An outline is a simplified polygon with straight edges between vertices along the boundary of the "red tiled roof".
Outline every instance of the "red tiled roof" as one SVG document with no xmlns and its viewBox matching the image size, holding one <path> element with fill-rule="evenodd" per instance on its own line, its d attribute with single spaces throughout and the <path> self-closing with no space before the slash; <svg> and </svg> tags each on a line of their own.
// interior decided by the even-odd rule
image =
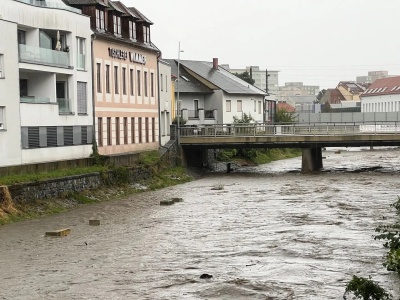
<svg viewBox="0 0 400 300">
<path fill-rule="evenodd" d="M 277 109 L 280 110 L 285 110 L 287 112 L 295 112 L 295 108 L 292 106 L 286 103 L 278 102 L 277 105 Z"/>
<path fill-rule="evenodd" d="M 320 103 L 324 104 L 328 101 L 330 104 L 334 104 L 341 103 L 341 101 L 345 101 L 346 100 L 345 98 L 339 90 L 340 89 L 334 88 L 336 89 L 327 89 L 325 93 L 320 102 Z"/>
<path fill-rule="evenodd" d="M 382 95 L 395 94 L 400 94 L 400 76 L 396 76 L 394 77 L 389 77 L 375 80 L 363 94 L 361 94 L 361 98 L 365 97 Z"/>
</svg>

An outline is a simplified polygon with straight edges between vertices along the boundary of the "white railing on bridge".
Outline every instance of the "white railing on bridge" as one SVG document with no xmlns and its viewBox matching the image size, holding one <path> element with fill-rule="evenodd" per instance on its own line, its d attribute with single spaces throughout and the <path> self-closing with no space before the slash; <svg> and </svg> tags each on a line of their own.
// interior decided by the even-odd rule
<svg viewBox="0 0 400 300">
<path fill-rule="evenodd" d="M 400 134 L 400 121 L 398 122 L 375 122 L 353 123 L 302 123 L 280 124 L 224 124 L 210 125 L 188 126 L 180 127 L 180 136 L 184 137 L 195 136 L 212 137 L 243 136 L 256 136 L 279 135 L 345 135 L 380 134 Z"/>
</svg>

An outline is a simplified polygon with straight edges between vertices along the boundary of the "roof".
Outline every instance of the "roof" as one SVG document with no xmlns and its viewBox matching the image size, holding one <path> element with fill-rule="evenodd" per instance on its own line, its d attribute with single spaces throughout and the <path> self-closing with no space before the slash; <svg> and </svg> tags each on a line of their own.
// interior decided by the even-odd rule
<svg viewBox="0 0 400 300">
<path fill-rule="evenodd" d="M 363 94 L 361 94 L 361 98 L 363 98 L 373 96 L 377 96 L 395 94 L 400 94 L 400 76 L 397 76 L 393 77 L 389 77 L 375 80 Z"/>
<path fill-rule="evenodd" d="M 109 6 L 102 0 L 61 0 L 68 5 L 94 5 L 98 4 L 104 6 Z"/>
<path fill-rule="evenodd" d="M 320 101 L 320 103 L 324 104 L 327 101 L 332 104 L 333 103 L 337 103 L 342 101 L 346 101 L 345 97 L 342 94 L 337 88 L 333 88 L 335 89 L 327 89 Z"/>
<path fill-rule="evenodd" d="M 113 4 L 121 10 L 124 14 L 124 16 L 130 16 L 134 18 L 135 19 L 139 20 L 141 18 L 132 11 L 125 6 L 122 2 L 118 1 L 112 1 Z"/>
<path fill-rule="evenodd" d="M 362 85 L 355 82 L 349 81 L 341 81 L 340 83 L 339 81 L 338 87 L 341 86 L 345 88 L 345 89 L 353 94 L 359 94 L 364 92 L 365 91 L 365 87 Z"/>
<path fill-rule="evenodd" d="M 313 103 L 317 100 L 316 96 L 287 96 L 286 98 L 291 100 L 297 104 Z"/>
<path fill-rule="evenodd" d="M 129 7 L 128 9 L 140 19 L 140 21 L 142 21 L 151 25 L 155 24 L 145 16 L 138 10 L 134 7 Z"/>
<path fill-rule="evenodd" d="M 295 108 L 287 103 L 279 102 L 277 104 L 277 110 L 285 110 L 287 112 L 295 112 Z"/>
<path fill-rule="evenodd" d="M 261 95 L 265 97 L 266 93 L 260 89 L 244 81 L 231 73 L 220 66 L 218 69 L 213 69 L 213 62 L 198 61 L 184 60 L 180 60 L 180 64 L 185 68 L 191 71 L 199 76 L 203 78 L 220 89 L 230 94 L 240 94 Z"/>
<path fill-rule="evenodd" d="M 180 69 L 180 73 L 179 90 L 180 93 L 211 93 L 214 91 L 205 85 L 192 76 L 185 70 L 181 67 Z M 171 76 L 177 78 L 178 72 L 177 61 L 173 59 L 163 59 L 164 62 L 168 63 L 171 67 Z M 175 86 L 176 88 L 176 84 L 175 82 Z"/>
</svg>

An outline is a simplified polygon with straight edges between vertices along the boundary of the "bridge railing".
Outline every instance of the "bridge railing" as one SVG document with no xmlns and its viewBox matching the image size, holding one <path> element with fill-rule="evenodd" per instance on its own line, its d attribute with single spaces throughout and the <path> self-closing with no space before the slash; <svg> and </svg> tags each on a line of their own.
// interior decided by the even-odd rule
<svg viewBox="0 0 400 300">
<path fill-rule="evenodd" d="M 186 126 L 180 127 L 180 136 L 226 137 L 233 136 L 255 136 L 278 135 L 327 135 L 382 134 L 388 133 L 393 134 L 400 134 L 400 121 L 394 121 L 392 122 L 366 122 L 358 123 L 354 122 L 350 123 L 301 123 L 279 124 L 264 124 L 260 123 L 252 124 L 221 124 L 190 126 Z"/>
</svg>

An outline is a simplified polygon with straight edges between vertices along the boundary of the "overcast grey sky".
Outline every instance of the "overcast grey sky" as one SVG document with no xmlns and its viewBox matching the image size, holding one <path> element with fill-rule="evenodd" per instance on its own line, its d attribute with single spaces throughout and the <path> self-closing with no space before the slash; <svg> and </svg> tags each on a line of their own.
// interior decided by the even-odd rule
<svg viewBox="0 0 400 300">
<path fill-rule="evenodd" d="M 177 58 L 179 40 L 181 44 L 181 59 L 200 60 L 211 61 L 213 57 L 219 57 L 219 64 L 229 64 L 231 68 L 241 68 L 252 65 L 280 71 L 279 80 L 280 86 L 289 81 L 301 81 L 310 85 L 318 85 L 322 88 L 335 87 L 340 80 L 355 80 L 356 75 L 367 75 L 367 71 L 386 70 L 392 75 L 400 75 L 400 16 L 400 0 L 204 0 L 200 1 L 182 0 L 121 0 L 126 6 L 134 6 L 155 23 L 151 28 L 152 40 L 161 50 L 164 58 Z"/>
</svg>

